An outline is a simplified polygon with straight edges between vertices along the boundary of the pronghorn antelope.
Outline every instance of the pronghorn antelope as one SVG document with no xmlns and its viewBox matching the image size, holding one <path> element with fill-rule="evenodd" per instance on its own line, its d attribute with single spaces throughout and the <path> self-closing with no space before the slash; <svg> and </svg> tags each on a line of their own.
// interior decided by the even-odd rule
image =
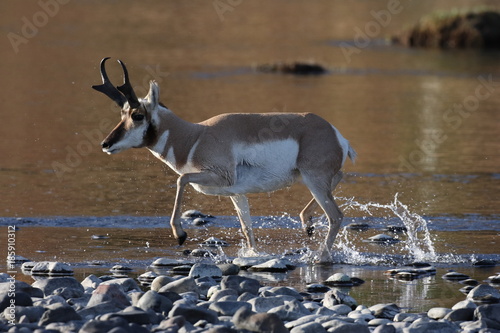
<svg viewBox="0 0 500 333">
<path fill-rule="evenodd" d="M 316 258 L 323 262 L 332 262 L 330 252 L 344 216 L 335 202 L 332 192 L 342 178 L 341 168 L 348 156 L 353 162 L 357 154 L 337 129 L 319 116 L 309 113 L 223 114 L 195 124 L 181 119 L 159 101 L 159 85 L 151 80 L 148 95 L 142 99 L 137 97 L 130 83 L 125 64 L 119 60 L 124 73 L 124 84 L 114 88 L 106 73 L 105 63 L 108 58 L 104 58 L 99 65 L 103 84 L 91 86 L 112 99 L 121 109 L 121 121 L 102 142 L 102 150 L 110 155 L 131 148 L 146 147 L 159 159 L 165 163 L 178 174 L 176 197 L 170 223 L 175 237 L 181 246 L 188 236 L 181 226 L 181 203 L 185 186 L 190 183 L 197 191 L 210 195 L 229 196 L 235 206 L 249 249 L 254 250 L 256 245 L 246 193 L 270 192 L 286 187 L 301 179 L 311 192 L 313 197 L 300 214 L 302 225 L 309 236 L 313 234 L 312 215 L 318 204 L 325 213 L 329 223 L 328 232 Z"/>
</svg>

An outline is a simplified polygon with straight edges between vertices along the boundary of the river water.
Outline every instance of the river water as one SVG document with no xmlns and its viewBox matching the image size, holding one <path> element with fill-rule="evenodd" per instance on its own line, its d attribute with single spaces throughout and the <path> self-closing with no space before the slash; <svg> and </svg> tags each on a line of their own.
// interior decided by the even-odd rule
<svg viewBox="0 0 500 333">
<path fill-rule="evenodd" d="M 291 284 L 303 289 L 306 283 L 316 282 L 339 270 L 371 281 L 351 292 L 362 303 L 396 302 L 414 312 L 440 305 L 449 306 L 463 298 L 458 285 L 443 282 L 440 275 L 452 267 L 481 281 L 496 270 L 472 268 L 471 263 L 479 258 L 498 259 L 500 171 L 500 111 L 500 51 L 466 51 L 410 49 L 388 44 L 388 38 L 432 11 L 466 7 L 469 1 L 401 1 L 393 8 L 388 1 L 234 1 L 223 7 L 216 1 L 107 1 L 0 1 L 2 42 L 0 84 L 2 91 L 0 159 L 0 225 L 18 225 L 16 253 L 34 260 L 60 260 L 74 264 L 79 274 L 108 269 L 113 263 L 129 263 L 140 275 L 156 256 L 181 256 L 167 226 L 175 192 L 176 175 L 146 150 L 133 150 L 111 156 L 102 153 L 98 144 L 119 120 L 119 112 L 112 102 L 89 87 L 100 82 L 98 66 L 101 57 L 110 56 L 108 71 L 113 83 L 120 84 L 121 72 L 114 59 L 126 61 L 136 92 L 144 96 L 149 80 L 154 79 L 161 85 L 161 101 L 182 118 L 194 123 L 225 112 L 315 112 L 336 126 L 359 153 L 355 165 L 346 162 L 345 177 L 335 193 L 345 212 L 345 223 L 368 223 L 373 227 L 364 233 L 343 229 L 336 242 L 336 258 L 341 264 L 325 267 L 305 265 L 276 281 L 264 276 L 266 282 Z M 300 231 L 297 215 L 311 197 L 302 184 L 275 193 L 250 195 L 260 246 L 265 253 L 278 254 L 300 247 L 316 248 L 320 238 L 307 239 Z M 204 196 L 188 188 L 183 209 L 196 209 L 218 216 L 217 221 L 204 228 L 190 228 L 186 248 L 195 249 L 200 241 L 214 235 L 233 244 L 225 250 L 228 256 L 236 256 L 242 238 L 228 198 Z M 322 76 L 293 76 L 255 72 L 255 65 L 293 60 L 318 62 L 330 70 Z M 433 261 L 439 268 L 436 276 L 409 282 L 391 280 L 382 274 L 385 269 L 413 260 Z M 363 242 L 366 238 L 380 232 L 388 224 L 406 225 L 411 230 L 390 248 Z M 106 241 L 90 240 L 93 234 L 111 234 Z M 0 257 L 6 257 L 5 236 L 1 236 Z M 494 1 L 474 1 L 475 5 L 499 6 Z M 88 264 L 96 260 L 103 263 L 102 269 Z M 398 217 L 403 208 L 408 214 Z"/>
</svg>

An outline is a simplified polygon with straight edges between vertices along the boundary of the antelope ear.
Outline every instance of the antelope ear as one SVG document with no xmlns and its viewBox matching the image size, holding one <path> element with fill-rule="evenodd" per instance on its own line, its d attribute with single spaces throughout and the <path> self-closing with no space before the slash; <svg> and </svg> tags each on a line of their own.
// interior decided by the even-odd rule
<svg viewBox="0 0 500 333">
<path fill-rule="evenodd" d="M 159 87 L 156 81 L 152 80 L 151 82 L 150 80 L 150 88 L 148 93 L 145 99 L 147 102 L 147 106 L 151 112 L 152 109 L 153 110 L 157 109 L 159 104 Z"/>
</svg>

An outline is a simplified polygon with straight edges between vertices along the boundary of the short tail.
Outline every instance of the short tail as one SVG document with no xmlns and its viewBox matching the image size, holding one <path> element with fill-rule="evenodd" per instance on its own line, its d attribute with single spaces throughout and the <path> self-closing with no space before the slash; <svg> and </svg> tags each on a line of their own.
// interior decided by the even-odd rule
<svg viewBox="0 0 500 333">
<path fill-rule="evenodd" d="M 356 160 L 357 154 L 355 150 L 354 150 L 350 144 L 348 144 L 348 156 L 354 165 L 355 161 L 355 158 Z"/>
<path fill-rule="evenodd" d="M 340 144 L 341 152 L 343 153 L 342 160 L 342 166 L 343 166 L 348 156 L 354 164 L 357 154 L 350 144 L 348 140 L 344 138 L 338 130 L 332 125 L 331 125 L 337 137 L 338 143 Z"/>
</svg>

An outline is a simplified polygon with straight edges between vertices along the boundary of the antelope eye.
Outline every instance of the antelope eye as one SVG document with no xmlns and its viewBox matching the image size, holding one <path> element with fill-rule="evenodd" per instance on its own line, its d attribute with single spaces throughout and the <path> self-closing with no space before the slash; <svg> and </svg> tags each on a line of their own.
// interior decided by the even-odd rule
<svg viewBox="0 0 500 333">
<path fill-rule="evenodd" d="M 133 121 L 142 121 L 144 119 L 144 115 L 135 113 L 134 115 L 133 113 L 131 117 Z"/>
</svg>

